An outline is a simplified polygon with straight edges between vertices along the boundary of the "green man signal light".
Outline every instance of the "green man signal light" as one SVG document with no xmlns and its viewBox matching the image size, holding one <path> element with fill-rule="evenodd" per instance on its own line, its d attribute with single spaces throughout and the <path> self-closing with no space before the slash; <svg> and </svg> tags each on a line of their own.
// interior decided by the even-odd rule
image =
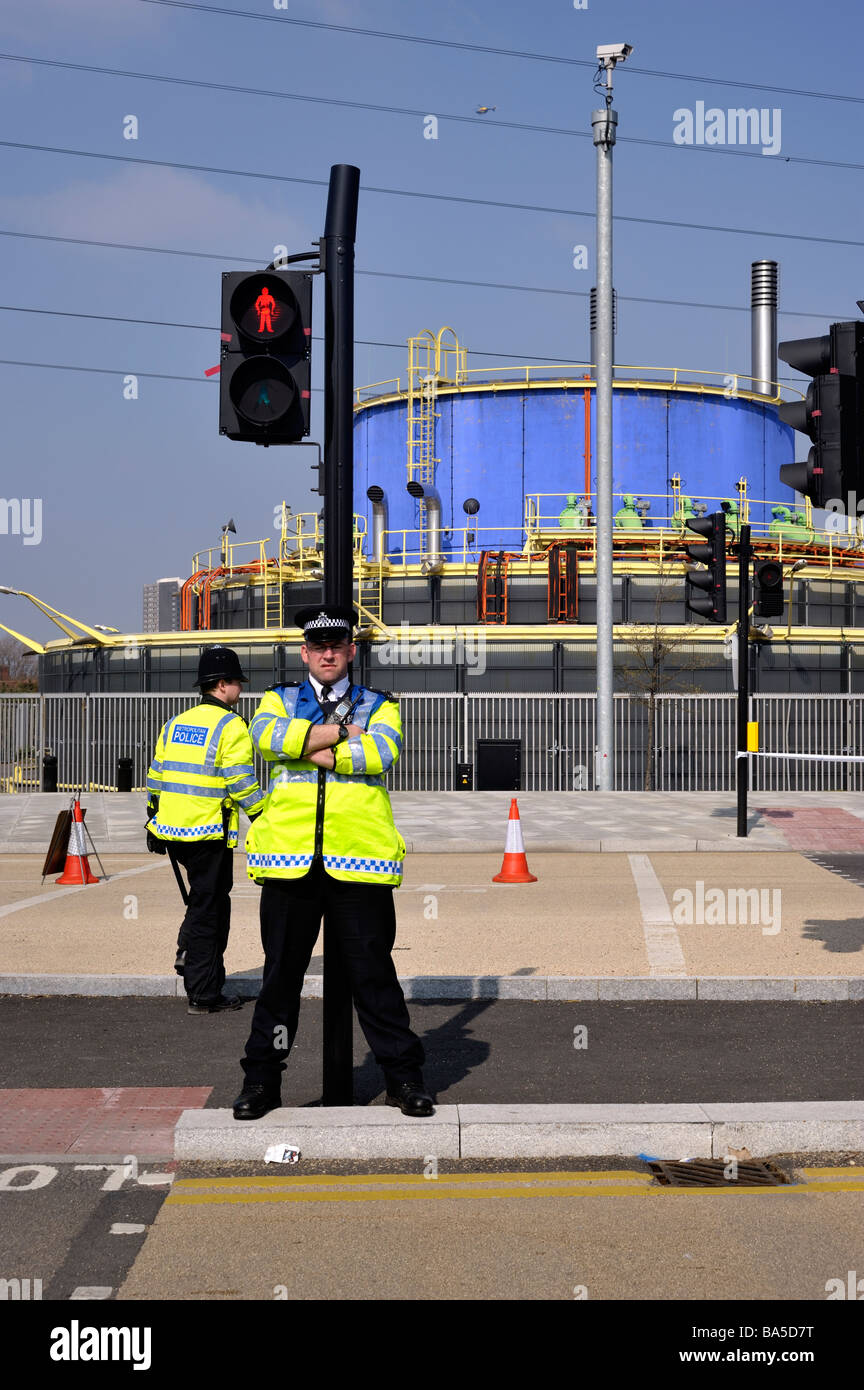
<svg viewBox="0 0 864 1390">
<path fill-rule="evenodd" d="M 711 622 L 723 624 L 727 621 L 726 566 L 726 515 L 721 511 L 706 517 L 687 518 L 686 527 L 705 539 L 702 544 L 685 546 L 687 557 L 707 568 L 701 569 L 688 569 L 685 578 L 685 601 L 688 609 Z"/>
<path fill-rule="evenodd" d="M 231 439 L 267 445 L 298 443 L 310 433 L 310 356 L 312 321 L 312 275 L 306 271 L 268 270 L 250 275 L 243 271 L 222 274 L 222 336 L 219 431 Z"/>
</svg>

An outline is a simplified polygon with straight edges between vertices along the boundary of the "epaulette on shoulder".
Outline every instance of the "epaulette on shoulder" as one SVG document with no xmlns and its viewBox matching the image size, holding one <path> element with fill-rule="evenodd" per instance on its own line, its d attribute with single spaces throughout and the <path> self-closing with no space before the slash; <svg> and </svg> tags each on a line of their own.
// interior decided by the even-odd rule
<svg viewBox="0 0 864 1390">
<path fill-rule="evenodd" d="M 289 687 L 298 687 L 303 683 L 299 681 L 284 681 L 282 682 L 278 682 L 266 688 L 266 692 L 273 691 Z"/>
<path fill-rule="evenodd" d="M 381 695 L 386 699 L 391 701 L 398 702 L 398 696 L 393 693 L 394 692 L 371 687 L 365 687 L 372 693 Z"/>
</svg>

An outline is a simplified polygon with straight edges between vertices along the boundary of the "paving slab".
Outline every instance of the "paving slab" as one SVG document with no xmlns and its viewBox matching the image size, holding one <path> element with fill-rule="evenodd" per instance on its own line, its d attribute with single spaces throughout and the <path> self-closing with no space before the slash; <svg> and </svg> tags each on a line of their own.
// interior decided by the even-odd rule
<svg viewBox="0 0 864 1390">
<path fill-rule="evenodd" d="M 183 1113 L 195 1113 L 189 1108 L 205 1105 L 211 1087 L 175 1087 L 131 1087 L 24 1089 L 0 1090 L 0 1157 L 27 1155 L 53 1155 L 85 1159 L 113 1157 L 120 1160 L 129 1154 L 150 1159 L 172 1157 L 174 1128 Z"/>
<path fill-rule="evenodd" d="M 746 846 L 772 850 L 835 848 L 864 848 L 864 796 L 853 792 L 751 792 L 748 839 L 736 840 L 736 797 L 734 792 L 517 792 L 527 852 L 552 850 L 620 852 L 625 849 L 670 848 L 674 842 L 687 852 L 704 847 Z M 503 848 L 511 792 L 391 792 L 396 820 L 410 850 L 419 853 L 464 853 L 466 844 L 491 853 Z M 68 793 L 0 794 L 0 853 L 45 853 L 57 813 L 69 805 Z M 145 793 L 84 792 L 81 800 L 87 811 L 87 823 L 101 854 L 144 851 Z"/>
</svg>

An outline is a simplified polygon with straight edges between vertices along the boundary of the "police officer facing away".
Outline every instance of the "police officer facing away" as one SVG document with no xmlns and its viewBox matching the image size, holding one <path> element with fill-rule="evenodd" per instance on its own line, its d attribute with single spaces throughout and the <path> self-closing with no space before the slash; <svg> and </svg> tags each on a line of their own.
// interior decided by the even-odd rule
<svg viewBox="0 0 864 1390">
<path fill-rule="evenodd" d="M 186 914 L 180 930 L 175 968 L 183 975 L 189 1014 L 215 1013 L 240 1007 L 242 999 L 224 996 L 224 954 L 229 936 L 233 853 L 238 839 L 240 806 L 252 820 L 262 811 L 264 800 L 253 765 L 253 750 L 245 721 L 233 709 L 247 680 L 234 650 L 216 645 L 202 652 L 196 682 L 201 688 L 201 703 L 168 721 L 162 728 L 148 775 L 148 848 L 158 853 L 167 853 L 187 869 L 190 892 Z"/>
<path fill-rule="evenodd" d="M 421 1041 L 413 1032 L 391 954 L 396 932 L 393 888 L 401 882 L 405 845 L 395 826 L 383 776 L 402 752 L 402 730 L 398 705 L 389 694 L 350 683 L 348 671 L 356 650 L 350 636 L 358 615 L 351 609 L 325 605 L 302 610 L 296 617 L 305 639 L 300 652 L 310 676 L 301 684 L 275 686 L 266 693 L 250 724 L 251 740 L 270 765 L 270 788 L 266 809 L 249 832 L 246 847 L 249 876 L 262 885 L 260 916 L 265 958 L 263 980 L 242 1065 L 246 1080 L 232 1110 L 236 1120 L 252 1120 L 279 1106 L 281 1074 L 296 1033 L 303 982 L 324 915 L 327 930 L 337 935 L 361 1028 L 387 1082 L 386 1102 L 415 1117 L 433 1114 L 433 1100 L 424 1088 L 421 1068 L 425 1059 Z"/>
</svg>

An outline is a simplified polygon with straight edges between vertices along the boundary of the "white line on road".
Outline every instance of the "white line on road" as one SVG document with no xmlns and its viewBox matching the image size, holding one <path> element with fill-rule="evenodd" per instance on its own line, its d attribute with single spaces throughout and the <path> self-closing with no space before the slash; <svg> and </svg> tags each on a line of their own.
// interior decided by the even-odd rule
<svg viewBox="0 0 864 1390">
<path fill-rule="evenodd" d="M 109 1286 L 79 1286 L 74 1289 L 70 1295 L 70 1300 L 106 1300 L 110 1298 L 113 1292 L 113 1287 Z"/>
<path fill-rule="evenodd" d="M 668 901 L 647 854 L 629 854 L 628 859 L 640 902 L 646 949 L 651 977 L 683 978 L 687 976 L 686 965 L 677 931 L 673 923 Z"/>
<path fill-rule="evenodd" d="M 0 918 L 23 909 L 41 905 L 47 901 L 71 894 L 79 893 L 99 885 L 76 885 L 62 888 L 0 907 Z M 162 863 L 158 863 L 118 872 L 107 877 L 98 882 L 108 882 L 165 867 Z"/>
<path fill-rule="evenodd" d="M 117 1235 L 140 1234 L 146 1230 L 146 1226 L 142 1224 L 116 1222 L 111 1225 L 110 1234 Z"/>
</svg>

